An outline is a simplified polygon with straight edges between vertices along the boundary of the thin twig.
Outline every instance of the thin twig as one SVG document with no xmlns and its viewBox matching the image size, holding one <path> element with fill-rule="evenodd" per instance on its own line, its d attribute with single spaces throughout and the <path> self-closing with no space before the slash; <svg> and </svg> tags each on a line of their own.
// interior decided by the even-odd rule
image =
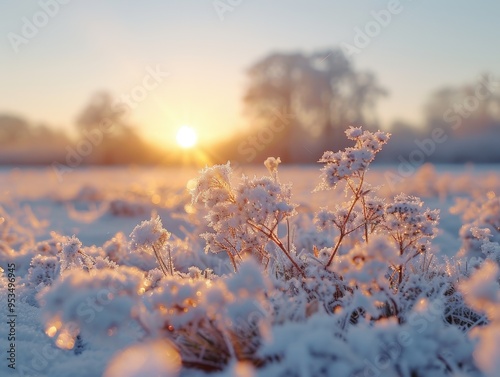
<svg viewBox="0 0 500 377">
<path fill-rule="evenodd" d="M 360 193 L 363 185 L 364 179 L 364 172 L 360 178 L 359 187 L 353 192 L 354 198 L 348 212 L 346 217 L 340 229 L 341 233 L 338 240 L 333 252 L 329 259 L 327 264 L 324 266 L 326 270 L 332 263 L 335 256 L 338 251 L 341 244 L 346 235 L 345 228 L 351 216 L 352 212 L 360 197 Z M 350 186 L 352 191 L 353 189 L 349 182 L 348 181 L 349 188 Z"/>
<path fill-rule="evenodd" d="M 267 236 L 267 237 L 275 243 L 284 253 L 294 266 L 304 278 L 306 277 L 305 273 L 302 270 L 294 260 L 284 246 L 277 236 L 276 236 L 272 233 L 267 233 L 256 224 L 254 224 L 249 220 L 247 220 L 247 222 L 251 227 Z M 268 229 L 264 224 L 258 224 Z"/>
<path fill-rule="evenodd" d="M 290 226 L 288 217 L 286 218 L 287 228 L 287 248 L 290 253 Z"/>
<path fill-rule="evenodd" d="M 170 273 L 172 277 L 174 275 L 173 266 L 173 262 L 171 254 L 171 249 L 169 245 L 167 248 L 168 249 L 169 263 Z"/>
<path fill-rule="evenodd" d="M 159 253 L 156 249 L 154 245 L 152 245 L 152 248 L 157 259 L 159 266 L 160 264 L 160 268 L 166 277 L 167 275 L 168 277 L 168 269 Z"/>
</svg>

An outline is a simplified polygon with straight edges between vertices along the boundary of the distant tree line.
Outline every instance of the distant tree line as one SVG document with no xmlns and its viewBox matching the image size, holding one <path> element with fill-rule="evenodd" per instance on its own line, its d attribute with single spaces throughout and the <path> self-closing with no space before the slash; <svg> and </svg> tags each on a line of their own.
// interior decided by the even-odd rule
<svg viewBox="0 0 500 377">
<path fill-rule="evenodd" d="M 229 159 L 244 163 L 261 163 L 268 155 L 279 156 L 285 163 L 308 163 L 316 161 L 324 150 L 337 150 L 348 145 L 343 133 L 348 126 L 353 125 L 371 129 L 380 128 L 376 110 L 378 101 L 388 94 L 372 72 L 357 70 L 341 49 L 331 49 L 307 54 L 302 52 L 272 53 L 251 65 L 247 70 L 248 84 L 243 100 L 249 127 L 231 138 L 211 147 L 211 156 L 223 163 Z M 76 139 L 47 125 L 32 125 L 21 117 L 5 114 L 0 116 L 0 164 L 67 162 L 68 154 L 78 154 L 82 164 L 176 164 L 180 157 L 174 152 L 163 151 L 143 139 L 138 129 L 129 123 L 125 113 L 110 94 L 101 92 L 94 94 L 75 120 Z M 500 95 L 497 82 L 492 75 L 484 74 L 477 81 L 458 87 L 442 88 L 431 94 L 424 109 L 424 125 L 412 125 L 398 120 L 388 127 L 394 135 L 378 160 L 398 163 L 401 159 L 408 158 L 415 149 L 424 149 L 426 161 L 449 162 L 500 162 Z M 95 134 L 103 122 L 111 123 L 114 131 L 100 136 Z M 442 132 L 439 145 L 430 146 L 428 140 L 432 140 L 432 132 Z M 92 153 L 78 153 L 78 149 L 88 148 L 91 142 Z"/>
<path fill-rule="evenodd" d="M 417 149 L 421 149 L 425 151 L 427 161 L 436 162 L 461 163 L 465 162 L 500 163 L 500 87 L 497 79 L 490 74 L 482 74 L 474 81 L 458 87 L 448 87 L 437 90 L 431 94 L 424 108 L 424 124 L 419 127 L 413 126 L 403 122 L 395 122 L 392 126 L 393 134 L 392 139 L 378 159 L 399 162 L 402 156 L 408 159 L 410 154 Z M 438 130 L 442 133 L 441 142 L 436 144 L 433 149 L 429 144 L 426 151 L 422 145 L 432 139 L 432 134 Z"/>
<path fill-rule="evenodd" d="M 65 132 L 56 130 L 47 126 L 33 126 L 20 117 L 9 115 L 0 115 L 0 163 L 7 164 L 49 164 L 58 163 L 71 168 L 86 164 L 108 165 L 119 164 L 151 164 L 164 163 L 165 155 L 155 146 L 145 141 L 140 135 L 136 128 L 129 124 L 125 118 L 125 114 L 110 94 L 105 92 L 98 92 L 92 96 L 89 102 L 77 117 L 75 123 L 76 139 L 68 136 Z"/>
</svg>

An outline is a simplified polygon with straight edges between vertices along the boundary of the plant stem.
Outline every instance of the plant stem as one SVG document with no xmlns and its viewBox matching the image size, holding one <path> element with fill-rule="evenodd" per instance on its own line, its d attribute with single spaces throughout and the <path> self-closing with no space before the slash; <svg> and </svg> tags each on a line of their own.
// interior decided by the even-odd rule
<svg viewBox="0 0 500 377">
<path fill-rule="evenodd" d="M 171 249 L 169 245 L 167 245 L 168 247 L 169 264 L 169 265 L 171 277 L 172 276 L 174 275 L 173 268 L 173 263 L 171 253 Z"/>
<path fill-rule="evenodd" d="M 360 197 L 360 193 L 362 189 L 364 178 L 364 171 L 360 177 L 360 181 L 357 189 L 354 189 L 349 182 L 347 182 L 352 192 L 353 190 L 354 197 L 346 217 L 340 229 L 341 233 L 338 240 L 333 252 L 329 259 L 327 264 L 324 266 L 326 270 L 331 264 L 343 240 L 346 235 L 345 228 L 351 216 L 353 210 Z"/>
<path fill-rule="evenodd" d="M 290 227 L 289 220 L 290 219 L 286 218 L 287 226 L 287 249 L 290 250 Z"/>
<path fill-rule="evenodd" d="M 154 245 L 153 244 L 152 248 L 157 259 L 159 265 L 161 269 L 165 276 L 168 276 L 168 269 L 159 253 L 156 249 Z"/>
<path fill-rule="evenodd" d="M 247 220 L 247 222 L 251 227 L 267 236 L 267 237 L 275 243 L 284 253 L 294 266 L 304 278 L 306 277 L 305 273 L 302 270 L 294 260 L 284 246 L 277 236 L 270 232 L 270 233 L 265 232 L 265 231 L 256 224 L 254 224 L 249 220 Z M 263 226 L 268 229 L 265 225 L 263 225 Z"/>
<path fill-rule="evenodd" d="M 342 232 L 341 235 L 340 234 L 339 239 L 333 251 L 331 256 L 330 257 L 328 262 L 325 267 L 326 268 L 328 268 L 331 264 L 341 244 L 344 237 L 344 235 Z"/>
<path fill-rule="evenodd" d="M 368 221 L 367 217 L 365 200 L 364 195 L 361 197 L 363 213 L 364 221 L 364 226 L 365 242 L 367 243 L 369 242 L 368 237 Z"/>
</svg>

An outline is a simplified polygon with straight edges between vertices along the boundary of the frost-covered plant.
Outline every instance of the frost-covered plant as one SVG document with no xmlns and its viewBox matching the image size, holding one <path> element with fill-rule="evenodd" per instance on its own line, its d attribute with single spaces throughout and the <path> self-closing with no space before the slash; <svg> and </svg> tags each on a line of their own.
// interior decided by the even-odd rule
<svg viewBox="0 0 500 377">
<path fill-rule="evenodd" d="M 111 261 L 121 265 L 136 267 L 145 270 L 150 270 L 154 268 L 158 265 L 157 259 L 150 249 L 143 250 L 135 248 L 124 233 L 119 232 L 102 246 L 102 254 Z"/>
<path fill-rule="evenodd" d="M 74 269 L 69 270 L 52 284 L 41 291 L 38 296 L 38 300 L 42 309 L 47 335 L 56 339 L 56 345 L 61 348 L 70 349 L 74 347 L 80 333 L 87 337 L 103 340 L 107 339 L 121 329 L 126 329 L 129 324 L 133 322 L 133 310 L 145 288 L 144 274 L 136 268 L 126 267 L 119 267 L 115 269 L 94 269 L 89 273 L 82 270 Z"/>
<path fill-rule="evenodd" d="M 487 260 L 482 265 L 471 277 L 471 278 L 461 283 L 460 287 L 465 296 L 466 301 L 472 306 L 478 310 L 485 312 L 490 320 L 500 322 L 500 313 L 498 310 L 500 303 L 500 267 L 492 261 Z"/>
<path fill-rule="evenodd" d="M 60 255 L 61 273 L 71 269 L 83 269 L 87 271 L 91 269 L 94 263 L 94 259 L 90 256 L 85 253 L 82 249 L 82 244 L 76 236 L 72 236 L 65 241 L 62 245 L 62 249 Z"/>
<path fill-rule="evenodd" d="M 349 139 L 355 141 L 355 146 L 335 153 L 330 151 L 325 152 L 319 162 L 326 164 L 321 170 L 321 181 L 315 191 L 335 189 L 340 182 L 345 184 L 346 195 L 350 194 L 349 201 L 340 205 L 333 211 L 323 208 L 317 215 L 318 226 L 322 228 L 333 227 L 338 230 L 339 234 L 326 265 L 327 269 L 331 265 L 335 256 L 346 237 L 360 229 L 364 229 L 364 240 L 368 242 L 370 232 L 374 231 L 374 226 L 380 221 L 382 204 L 380 199 L 368 196 L 371 190 L 365 183 L 365 175 L 370 164 L 374 160 L 375 156 L 389 140 L 390 134 L 379 131 L 374 133 L 368 131 L 364 131 L 360 128 L 350 127 L 345 133 Z"/>
<path fill-rule="evenodd" d="M 500 197 L 496 196 L 493 192 L 489 192 L 486 198 L 482 198 L 477 200 L 459 199 L 454 207 L 450 208 L 450 212 L 454 214 L 462 214 L 462 219 L 464 223 L 461 228 L 459 233 L 462 240 L 462 248 L 458 256 L 469 258 L 479 258 L 484 259 L 486 256 L 483 250 L 484 236 L 478 233 L 476 237 L 472 230 L 473 228 L 484 229 L 490 231 L 487 235 L 488 240 L 493 243 L 500 243 Z"/>
<path fill-rule="evenodd" d="M 295 212 L 296 205 L 291 203 L 291 184 L 283 184 L 279 181 L 277 168 L 281 159 L 269 158 L 264 162 L 271 175 L 270 177 L 252 178 L 243 175 L 240 182 L 235 188 L 230 181 L 232 170 L 229 163 L 204 169 L 193 185 L 191 191 L 193 203 L 202 203 L 209 211 L 206 217 L 209 226 L 213 231 L 202 234 L 206 242 L 206 250 L 214 253 L 225 252 L 228 256 L 235 270 L 246 254 L 252 255 L 266 265 L 272 257 L 276 248 L 285 255 L 291 264 L 303 275 L 303 271 L 294 259 L 289 237 L 285 244 L 278 235 L 278 227 L 283 221 L 288 224 L 288 220 Z M 270 243 L 275 246 L 274 250 L 270 248 Z"/>
<path fill-rule="evenodd" d="M 27 284 L 34 287 L 38 290 L 39 286 L 43 287 L 51 285 L 54 280 L 56 279 L 59 274 L 60 263 L 57 257 L 38 254 L 32 260 L 28 272 L 27 279 L 28 283 Z"/>
<path fill-rule="evenodd" d="M 318 271 L 311 271 L 312 275 L 324 281 L 315 290 L 324 290 L 329 283 L 335 284 L 328 290 L 337 300 L 329 300 L 325 308 L 329 312 L 336 306 L 348 308 L 348 317 L 353 314 L 377 318 L 381 316 L 397 316 L 399 320 L 405 320 L 401 308 L 410 309 L 419 298 L 443 294 L 445 283 L 427 290 L 419 288 L 428 285 L 432 275 L 419 274 L 423 271 L 428 270 L 433 256 L 427 256 L 430 246 L 430 240 L 436 236 L 439 212 L 421 208 L 423 204 L 419 198 L 402 194 L 397 196 L 389 204 L 375 195 L 376 189 L 368 185 L 365 180 L 366 171 L 377 153 L 387 141 L 390 135 L 379 131 L 375 133 L 351 127 L 346 132 L 348 138 L 356 141 L 356 146 L 336 153 L 326 151 L 320 161 L 326 164 L 322 169 L 321 182 L 315 190 L 334 189 L 342 183 L 349 200 L 332 210 L 323 207 L 316 215 L 316 223 L 320 230 L 332 228 L 338 232 L 333 246 L 320 249 L 313 248 L 315 259 L 324 264 L 331 273 L 325 280 Z M 349 248 L 339 255 L 340 247 L 348 241 Z M 411 267 L 406 274 L 407 284 L 403 287 L 403 278 L 408 267 Z M 416 282 L 413 276 L 428 280 Z M 424 254 L 423 260 L 414 259 Z M 418 261 L 423 267 L 417 266 Z"/>
<path fill-rule="evenodd" d="M 480 248 L 484 258 L 491 260 L 495 262 L 500 266 L 500 244 L 497 242 L 491 242 L 490 239 L 492 236 L 490 228 L 482 228 L 472 227 L 471 230 L 472 235 L 476 238 L 482 241 Z"/>
<path fill-rule="evenodd" d="M 106 256 L 101 255 L 100 249 L 93 247 L 85 248 L 77 237 L 73 235 L 72 237 L 69 237 L 62 241 L 61 251 L 57 255 L 58 259 L 58 269 L 61 275 L 63 275 L 72 270 L 81 270 L 89 272 L 95 269 L 99 269 L 114 268 L 118 265 Z"/>
<path fill-rule="evenodd" d="M 500 369 L 500 360 L 498 356 L 500 353 L 500 267 L 494 262 L 490 260 L 486 260 L 478 270 L 468 280 L 464 281 L 460 284 L 460 288 L 464 294 L 466 301 L 475 309 L 486 314 L 491 323 L 486 326 L 474 329 L 472 335 L 480 340 L 474 352 L 474 357 L 480 369 L 489 377 L 497 376 Z"/>
<path fill-rule="evenodd" d="M 32 237 L 31 232 L 16 221 L 15 217 L 11 215 L 0 205 L 0 248 L 2 243 L 4 243 L 8 246 L 17 248 L 30 241 L 32 241 Z"/>
<path fill-rule="evenodd" d="M 51 232 L 51 238 L 47 240 L 39 242 L 35 244 L 33 252 L 37 254 L 57 256 L 55 255 L 59 254 L 62 250 L 62 242 L 66 241 L 66 237 L 60 235 L 55 232 Z"/>
<path fill-rule="evenodd" d="M 160 217 L 156 216 L 150 220 L 147 220 L 136 226 L 130 235 L 132 244 L 136 250 L 140 250 L 149 252 L 153 252 L 162 271 L 166 275 L 174 275 L 174 267 L 172 259 L 170 246 L 167 242 L 171 235 L 169 232 L 164 229 Z M 168 263 L 165 262 L 162 254 L 165 253 L 168 255 Z"/>
<path fill-rule="evenodd" d="M 31 267 L 20 270 L 20 293 L 29 290 L 37 297 L 46 332 L 61 349 L 82 349 L 85 357 L 90 357 L 100 344 L 110 340 L 121 347 L 133 345 L 110 364 L 105 375 L 119 375 L 129 371 L 121 364 L 134 355 L 143 358 L 150 350 L 153 363 L 139 372 L 135 368 L 130 374 L 168 372 L 170 366 L 184 365 L 183 375 L 202 373 L 187 368 L 221 372 L 217 375 L 329 376 L 457 376 L 480 377 L 472 356 L 474 341 L 468 338 L 467 331 L 480 339 L 475 360 L 485 374 L 493 376 L 498 368 L 493 359 L 499 351 L 499 283 L 498 246 L 493 228 L 483 225 L 498 216 L 497 207 L 489 205 L 490 216 L 483 218 L 470 230 L 485 260 L 477 263 L 478 271 L 468 280 L 460 272 L 460 259 L 442 263 L 432 256 L 431 241 L 437 232 L 438 212 L 425 209 L 419 198 L 402 194 L 386 201 L 376 196 L 378 190 L 366 182 L 365 175 L 370 164 L 390 136 L 380 131 L 374 133 L 351 127 L 346 133 L 356 146 L 336 153 L 326 152 L 322 158 L 321 182 L 316 190 L 345 189 L 346 202 L 320 210 L 314 217 L 305 211 L 293 218 L 296 207 L 291 198 L 291 186 L 281 182 L 278 172 L 280 158 L 269 158 L 264 163 L 270 174 L 260 178 L 243 176 L 237 184 L 231 181 L 232 168 L 229 164 L 204 169 L 191 186 L 191 219 L 206 213 L 206 229 L 185 230 L 186 239 L 171 238 L 158 215 L 137 225 L 128 238 L 120 232 L 102 246 L 84 246 L 75 236 L 55 238 L 46 243 L 32 244 L 21 250 Z M 163 357 L 173 343 L 175 364 L 167 366 Z M 0 260 L 15 257 L 17 251 L 9 250 Z M 204 232 L 205 249 L 196 236 Z M 0 279 L 1 286 L 7 282 L 4 271 Z M 296 238 L 289 228 L 298 229 Z"/>
<path fill-rule="evenodd" d="M 263 276 L 260 267 L 250 260 L 241 263 L 237 275 L 210 280 L 199 274 L 192 278 L 166 277 L 162 279 L 144 300 L 147 310 L 141 316 L 142 323 L 147 324 L 149 333 L 162 334 L 175 342 L 185 365 L 209 370 L 222 369 L 228 362 L 238 360 L 250 360 L 259 363 L 256 352 L 261 342 L 261 334 L 265 313 L 261 304 L 265 297 L 265 291 L 269 288 L 269 284 Z"/>
<path fill-rule="evenodd" d="M 119 232 L 111 239 L 106 242 L 103 246 L 103 250 L 107 257 L 111 260 L 117 262 L 122 262 L 125 260 L 128 253 L 128 241 L 124 233 Z"/>
<path fill-rule="evenodd" d="M 400 264 L 393 266 L 395 271 L 398 275 L 397 284 L 400 285 L 403 280 L 405 266 L 410 261 L 422 253 L 426 253 L 429 248 L 429 240 L 435 237 L 437 233 L 437 226 L 439 219 L 439 210 L 422 209 L 423 203 L 419 198 L 403 194 L 394 197 L 394 202 L 390 204 L 386 207 L 384 220 L 381 226 L 381 230 L 389 236 L 395 242 L 400 258 L 401 256 Z"/>
<path fill-rule="evenodd" d="M 268 361 L 263 367 L 259 376 L 336 376 L 355 377 L 378 376 L 391 377 L 412 376 L 479 376 L 471 356 L 472 346 L 463 333 L 451 326 L 444 326 L 430 309 L 432 305 L 424 300 L 412 313 L 413 323 L 401 324 L 393 318 L 380 320 L 373 323 L 362 322 L 343 331 L 341 325 L 341 319 L 338 314 L 328 315 L 321 313 L 316 314 L 304 321 L 273 326 L 271 335 L 266 339 L 258 353 Z"/>
<path fill-rule="evenodd" d="M 348 315 L 360 308 L 372 318 L 378 318 L 382 316 L 398 315 L 398 306 L 394 298 L 394 294 L 391 288 L 387 275 L 390 266 L 397 264 L 400 258 L 397 250 L 387 237 L 379 235 L 375 235 L 368 243 L 360 243 L 353 248 L 346 254 L 339 257 L 337 262 L 331 267 L 339 271 L 338 272 L 354 291 L 354 295 L 347 300 L 343 300 L 343 305 L 347 306 L 347 301 L 351 301 L 352 310 Z M 391 314 L 381 313 L 380 309 L 384 309 Z M 362 299 L 360 293 L 364 296 Z"/>
</svg>

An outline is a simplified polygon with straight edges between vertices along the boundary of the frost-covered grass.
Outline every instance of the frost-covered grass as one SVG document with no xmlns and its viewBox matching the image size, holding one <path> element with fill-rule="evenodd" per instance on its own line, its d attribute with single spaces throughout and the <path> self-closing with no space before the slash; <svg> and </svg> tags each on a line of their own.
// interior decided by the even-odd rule
<svg viewBox="0 0 500 377">
<path fill-rule="evenodd" d="M 69 174 L 59 183 L 48 169 L 0 171 L 0 247 L 2 322 L 7 318 L 8 264 L 16 264 L 16 372 L 9 369 L 5 360 L 0 367 L 3 375 L 50 376 L 200 376 L 208 374 L 215 376 L 498 376 L 500 344 L 500 179 L 498 169 L 443 172 L 427 165 L 395 186 L 387 185 L 385 167 L 369 168 L 390 135 L 350 128 L 346 133 L 354 147 L 338 152 L 325 152 L 318 167 L 281 167 L 278 157 L 265 160 L 265 167 L 234 171 L 230 164 L 206 167 L 203 171 L 150 169 L 88 169 Z M 1 350 L 8 350 L 7 332 L 0 339 Z"/>
</svg>

